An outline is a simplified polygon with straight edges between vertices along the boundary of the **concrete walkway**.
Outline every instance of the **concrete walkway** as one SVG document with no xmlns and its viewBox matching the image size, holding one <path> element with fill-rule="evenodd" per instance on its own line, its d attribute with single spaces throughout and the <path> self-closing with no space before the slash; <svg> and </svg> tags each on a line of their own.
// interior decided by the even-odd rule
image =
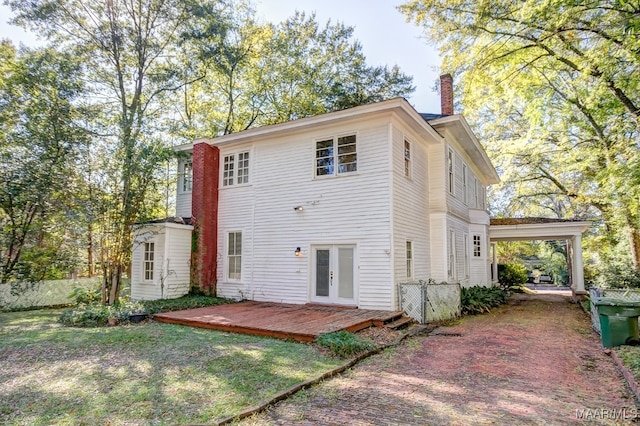
<svg viewBox="0 0 640 426">
<path fill-rule="evenodd" d="M 516 296 L 505 306 L 489 314 L 465 318 L 456 325 L 437 329 L 428 336 L 417 336 L 405 341 L 401 345 L 370 358 L 346 373 L 300 393 L 243 422 L 250 425 L 293 424 L 316 425 L 404 425 L 408 424 L 447 425 L 491 424 L 506 425 L 537 424 L 631 424 L 638 413 L 634 400 L 610 357 L 604 353 L 597 335 L 592 332 L 588 316 L 567 298 L 559 295 Z"/>
</svg>

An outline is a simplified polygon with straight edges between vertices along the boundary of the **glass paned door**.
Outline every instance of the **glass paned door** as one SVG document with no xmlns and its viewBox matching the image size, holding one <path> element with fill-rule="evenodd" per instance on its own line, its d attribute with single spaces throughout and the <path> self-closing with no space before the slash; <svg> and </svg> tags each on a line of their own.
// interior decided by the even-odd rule
<svg viewBox="0 0 640 426">
<path fill-rule="evenodd" d="M 351 305 L 356 304 L 357 282 L 356 276 L 357 268 L 355 257 L 356 247 L 351 245 L 334 245 L 330 246 L 318 246 L 313 248 L 313 266 L 312 301 L 321 303 L 336 304 L 346 304 Z"/>
</svg>

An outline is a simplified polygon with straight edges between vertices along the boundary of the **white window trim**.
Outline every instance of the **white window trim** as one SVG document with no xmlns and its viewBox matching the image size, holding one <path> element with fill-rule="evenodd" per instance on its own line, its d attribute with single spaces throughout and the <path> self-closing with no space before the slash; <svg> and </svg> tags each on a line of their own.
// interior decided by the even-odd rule
<svg viewBox="0 0 640 426">
<path fill-rule="evenodd" d="M 471 264 L 470 254 L 469 235 L 465 233 L 463 237 L 464 243 L 464 267 L 465 279 L 469 279 L 470 277 L 470 262 Z"/>
<path fill-rule="evenodd" d="M 448 278 L 455 281 L 457 278 L 457 270 L 456 247 L 456 234 L 454 229 L 448 229 L 448 235 L 447 246 Z"/>
<path fill-rule="evenodd" d="M 413 242 L 410 240 L 406 240 L 405 245 L 406 268 L 407 278 L 410 279 L 414 277 L 414 251 Z"/>
<path fill-rule="evenodd" d="M 455 158 L 454 151 L 450 148 L 448 148 L 446 161 L 447 169 L 447 185 L 448 193 L 455 196 Z"/>
<path fill-rule="evenodd" d="M 187 161 L 182 161 L 180 165 L 179 174 L 180 177 L 179 182 L 179 189 L 181 194 L 191 193 L 193 186 L 193 165 L 191 160 Z M 185 183 L 186 183 L 185 179 L 187 175 L 186 170 L 187 165 L 190 165 L 190 170 L 189 177 L 190 175 L 189 184 L 189 189 L 185 189 Z"/>
<path fill-rule="evenodd" d="M 226 232 L 225 251 L 225 267 L 224 274 L 225 281 L 230 282 L 242 282 L 243 272 L 242 264 L 243 260 L 243 246 L 244 248 L 243 234 L 242 230 L 234 230 Z M 231 234 L 237 234 L 238 232 L 240 235 L 241 247 L 240 254 L 230 255 L 229 251 L 229 247 L 230 239 Z M 240 256 L 240 278 L 230 278 L 230 256 Z"/>
<path fill-rule="evenodd" d="M 145 241 L 142 245 L 142 281 L 149 283 L 154 283 L 156 253 L 155 246 L 155 239 L 150 241 Z M 152 257 L 151 260 L 147 259 L 147 253 L 151 253 Z M 148 277 L 147 272 L 151 273 L 150 274 L 150 278 Z M 150 264 L 150 269 L 146 268 Z M 149 247 L 152 247 L 152 249 L 148 250 Z"/>
<path fill-rule="evenodd" d="M 221 153 L 220 182 L 220 189 L 247 186 L 252 182 L 251 176 L 253 152 L 249 149 L 240 150 L 231 152 Z M 242 154 L 247 154 L 249 163 L 248 166 L 247 182 L 238 183 L 239 158 Z M 231 156 L 233 156 L 233 176 L 230 183 L 225 183 L 225 165 L 226 159 Z"/>
<path fill-rule="evenodd" d="M 404 174 L 407 179 L 411 180 L 413 171 L 413 144 L 406 138 L 404 138 L 403 143 L 403 156 Z M 407 144 L 409 149 L 407 150 Z M 407 151 L 409 152 L 407 156 Z"/>
<path fill-rule="evenodd" d="M 331 136 L 322 137 L 314 139 L 313 144 L 313 179 L 329 179 L 342 176 L 356 175 L 359 171 L 359 155 L 358 157 L 359 149 L 359 132 L 351 131 L 341 133 Z M 338 163 L 338 148 L 337 150 L 338 138 L 347 137 L 349 136 L 355 136 L 356 156 L 356 171 L 339 172 Z M 332 174 L 322 175 L 317 175 L 317 143 L 330 140 L 331 138 L 333 141 L 333 157 L 334 165 L 333 163 L 334 170 Z"/>
<path fill-rule="evenodd" d="M 468 203 L 468 181 L 467 183 L 468 177 L 468 167 L 465 162 L 462 165 L 462 177 L 463 197 L 463 201 L 466 206 Z"/>
<path fill-rule="evenodd" d="M 475 258 L 482 258 L 482 238 L 480 234 L 473 234 L 472 239 L 472 257 Z M 478 253 L 477 255 L 475 254 Z"/>
</svg>

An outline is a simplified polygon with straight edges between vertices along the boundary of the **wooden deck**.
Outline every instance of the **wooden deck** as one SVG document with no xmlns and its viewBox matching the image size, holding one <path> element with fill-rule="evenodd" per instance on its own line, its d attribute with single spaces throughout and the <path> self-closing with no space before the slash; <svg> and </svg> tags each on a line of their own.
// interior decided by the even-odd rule
<svg viewBox="0 0 640 426">
<path fill-rule="evenodd" d="M 292 339 L 304 342 L 313 342 L 318 334 L 345 330 L 353 332 L 372 326 L 381 326 L 395 320 L 403 315 L 403 311 L 387 311 L 356 309 L 347 309 L 339 307 L 311 305 L 298 305 L 248 301 L 244 302 L 171 312 L 154 315 L 156 321 L 196 327 L 286 339 Z"/>
</svg>

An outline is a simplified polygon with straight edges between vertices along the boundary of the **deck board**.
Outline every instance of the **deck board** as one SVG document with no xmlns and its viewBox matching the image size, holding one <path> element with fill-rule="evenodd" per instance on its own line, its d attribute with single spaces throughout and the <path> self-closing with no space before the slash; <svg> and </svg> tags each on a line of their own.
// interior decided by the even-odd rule
<svg viewBox="0 0 640 426">
<path fill-rule="evenodd" d="M 387 311 L 358 309 L 320 305 L 298 305 L 267 302 L 244 301 L 244 302 L 156 314 L 153 318 L 160 322 L 171 323 L 203 328 L 286 339 L 292 339 L 304 342 L 314 341 L 319 334 L 343 330 L 354 332 L 373 325 L 379 326 L 395 317 L 402 315 L 402 311 Z"/>
</svg>

